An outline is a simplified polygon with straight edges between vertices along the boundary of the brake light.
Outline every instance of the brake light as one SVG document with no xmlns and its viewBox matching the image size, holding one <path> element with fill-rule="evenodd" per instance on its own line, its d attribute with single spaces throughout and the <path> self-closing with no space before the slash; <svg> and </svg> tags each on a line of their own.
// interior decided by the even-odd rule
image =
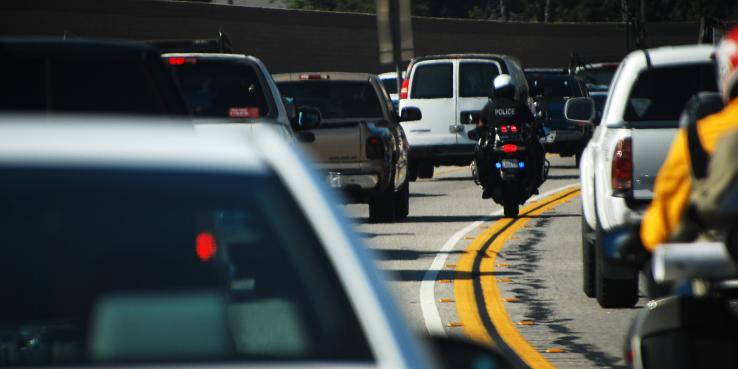
<svg viewBox="0 0 738 369">
<path fill-rule="evenodd" d="M 518 146 L 514 144 L 504 144 L 506 145 L 502 145 L 502 151 L 505 153 L 513 153 L 517 152 L 518 148 Z"/>
<path fill-rule="evenodd" d="M 299 80 L 327 80 L 331 77 L 327 74 L 302 74 L 299 76 Z"/>
<path fill-rule="evenodd" d="M 209 260 L 216 254 L 217 248 L 214 236 L 212 234 L 205 232 L 201 232 L 196 237 L 196 252 L 199 259 L 204 262 Z"/>
<path fill-rule="evenodd" d="M 404 79 L 402 83 L 401 90 L 400 89 L 399 99 L 407 99 L 408 97 L 409 79 Z"/>
<path fill-rule="evenodd" d="M 181 57 L 172 57 L 167 59 L 170 65 L 181 65 L 185 64 L 185 58 Z"/>
<path fill-rule="evenodd" d="M 366 155 L 368 159 L 380 159 L 384 158 L 385 150 L 384 144 L 380 138 L 375 136 L 367 138 L 366 145 Z"/>
<path fill-rule="evenodd" d="M 510 127 L 510 131 L 513 133 L 517 133 L 518 131 L 518 127 L 515 125 L 511 125 Z"/>
<path fill-rule="evenodd" d="M 508 133 L 508 129 L 507 126 L 501 126 L 500 129 L 501 133 Z"/>
<path fill-rule="evenodd" d="M 613 195 L 621 197 L 626 195 L 630 191 L 632 190 L 633 170 L 632 153 L 632 138 L 622 138 L 616 145 L 612 160 L 612 167 L 611 176 Z"/>
</svg>

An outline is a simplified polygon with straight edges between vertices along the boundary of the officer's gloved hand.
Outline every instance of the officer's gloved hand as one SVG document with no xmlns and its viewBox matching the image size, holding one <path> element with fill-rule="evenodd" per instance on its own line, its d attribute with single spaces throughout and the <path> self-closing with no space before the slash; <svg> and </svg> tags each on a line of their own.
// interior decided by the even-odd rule
<svg viewBox="0 0 738 369">
<path fill-rule="evenodd" d="M 605 255 L 610 260 L 617 263 L 630 265 L 639 268 L 647 262 L 650 257 L 650 253 L 645 248 L 641 240 L 640 233 L 640 221 L 639 223 L 629 224 L 619 226 L 608 231 L 603 231 L 601 239 Z"/>
</svg>

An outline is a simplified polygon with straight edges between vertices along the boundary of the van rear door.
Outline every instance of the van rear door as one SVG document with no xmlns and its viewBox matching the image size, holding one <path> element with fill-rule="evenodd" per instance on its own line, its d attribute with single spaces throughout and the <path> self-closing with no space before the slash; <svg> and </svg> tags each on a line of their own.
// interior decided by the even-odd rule
<svg viewBox="0 0 738 369">
<path fill-rule="evenodd" d="M 410 144 L 419 146 L 430 145 L 452 145 L 456 143 L 456 134 L 449 131 L 450 127 L 455 125 L 455 121 L 454 66 L 451 60 L 432 60 L 418 63 L 413 69 L 410 81 L 409 99 L 403 102 L 403 107 L 416 107 L 421 110 L 423 118 L 419 121 L 402 123 Z"/>
<path fill-rule="evenodd" d="M 468 117 L 470 113 L 474 113 L 475 118 L 488 100 L 488 97 L 494 78 L 500 74 L 500 65 L 496 61 L 490 60 L 474 60 L 468 59 L 459 61 L 458 70 L 458 98 L 456 108 L 455 120 L 456 124 L 464 127 L 463 131 L 459 131 L 456 136 L 457 143 L 462 144 L 473 144 L 476 142 L 469 139 L 466 133 L 475 128 L 476 120 L 470 122 Z"/>
</svg>

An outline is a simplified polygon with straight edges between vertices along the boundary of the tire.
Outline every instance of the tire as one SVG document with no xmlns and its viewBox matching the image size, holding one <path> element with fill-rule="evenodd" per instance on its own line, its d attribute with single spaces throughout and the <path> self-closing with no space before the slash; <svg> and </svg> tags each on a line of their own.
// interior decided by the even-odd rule
<svg viewBox="0 0 738 369">
<path fill-rule="evenodd" d="M 408 182 L 413 182 L 417 180 L 418 176 L 418 168 L 417 164 L 413 163 L 409 163 L 407 177 L 408 175 Z"/>
<path fill-rule="evenodd" d="M 599 304 L 602 308 L 626 308 L 633 307 L 636 303 L 638 299 L 638 278 L 619 280 L 605 278 L 602 272 L 602 264 L 604 261 L 603 256 L 599 254 L 599 232 L 597 232 L 597 240 L 595 246 L 596 269 L 595 280 L 596 297 Z"/>
<path fill-rule="evenodd" d="M 434 166 L 432 164 L 428 163 L 422 163 L 418 165 L 418 177 L 421 178 L 425 179 L 429 179 L 433 177 L 434 170 Z"/>
<path fill-rule="evenodd" d="M 504 213 L 505 217 L 514 218 L 519 215 L 519 206 L 516 194 L 516 190 L 512 188 L 512 184 L 505 183 L 503 190 L 503 205 Z"/>
<path fill-rule="evenodd" d="M 504 206 L 504 213 L 505 217 L 514 218 L 518 217 L 519 211 L 519 205 L 515 202 L 508 201 L 504 201 L 503 208 Z"/>
<path fill-rule="evenodd" d="M 400 190 L 394 194 L 395 198 L 395 211 L 396 219 L 403 219 L 407 217 L 409 213 L 409 182 L 406 182 Z"/>
<path fill-rule="evenodd" d="M 583 291 L 586 296 L 591 298 L 596 297 L 596 283 L 595 278 L 596 266 L 596 262 L 594 250 L 595 244 L 592 235 L 593 231 L 589 226 L 584 218 L 584 214 L 582 213 L 581 227 L 582 253 L 582 265 L 583 287 Z"/>
<path fill-rule="evenodd" d="M 395 220 L 396 206 L 395 195 L 393 191 L 393 186 L 390 186 L 385 192 L 370 199 L 369 204 L 369 220 L 374 223 L 381 222 L 391 222 Z"/>
</svg>

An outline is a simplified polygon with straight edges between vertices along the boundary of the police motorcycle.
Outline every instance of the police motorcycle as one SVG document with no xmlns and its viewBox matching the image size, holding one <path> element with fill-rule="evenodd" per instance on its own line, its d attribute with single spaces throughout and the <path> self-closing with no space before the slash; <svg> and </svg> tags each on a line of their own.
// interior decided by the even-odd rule
<svg viewBox="0 0 738 369">
<path fill-rule="evenodd" d="M 524 204 L 531 196 L 538 193 L 538 188 L 531 185 L 530 175 L 540 175 L 544 182 L 550 166 L 547 160 L 543 159 L 542 174 L 532 173 L 528 161 L 528 156 L 526 143 L 531 136 L 537 136 L 541 140 L 549 134 L 548 129 L 543 127 L 542 132 L 528 132 L 530 126 L 524 122 L 512 122 L 497 126 L 487 131 L 484 137 L 479 137 L 478 131 L 470 131 L 467 136 L 473 140 L 479 140 L 479 146 L 490 147 L 495 159 L 489 165 L 494 165 L 493 172 L 499 176 L 499 185 L 492 190 L 492 199 L 498 204 L 503 206 L 505 217 L 517 217 L 519 213 L 519 206 Z M 594 105 L 591 99 L 585 98 L 572 98 L 567 101 L 565 108 L 565 116 L 569 119 L 575 121 L 590 121 L 594 115 Z M 538 105 L 534 103 L 533 108 L 537 120 L 544 120 L 545 112 Z M 473 175 L 478 185 L 477 169 L 472 165 Z M 469 120 L 476 119 L 470 115 Z"/>
</svg>

